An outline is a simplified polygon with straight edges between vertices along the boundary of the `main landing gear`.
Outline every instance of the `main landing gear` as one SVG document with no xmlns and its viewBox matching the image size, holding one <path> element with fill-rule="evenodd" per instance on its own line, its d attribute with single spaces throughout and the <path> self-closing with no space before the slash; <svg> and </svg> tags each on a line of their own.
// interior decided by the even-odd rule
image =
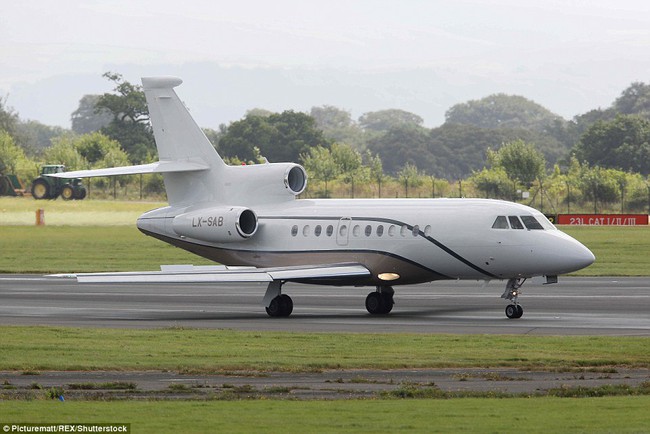
<svg viewBox="0 0 650 434">
<path fill-rule="evenodd" d="M 369 293 L 366 299 L 365 304 L 367 311 L 371 314 L 387 314 L 391 312 L 394 304 L 393 296 L 394 292 L 393 288 L 389 286 L 377 286 L 376 291 Z"/>
<path fill-rule="evenodd" d="M 523 313 L 523 309 L 518 302 L 518 297 L 520 293 L 520 289 L 526 280 L 526 278 L 512 278 L 507 281 L 505 291 L 500 297 L 512 301 L 512 304 L 510 304 L 506 307 L 505 312 L 506 316 L 510 319 L 517 319 L 522 317 Z"/>
<path fill-rule="evenodd" d="M 281 293 L 281 287 L 284 282 L 278 281 L 272 281 L 267 288 L 267 290 L 263 300 L 267 314 L 272 317 L 287 317 L 293 312 L 293 302 L 290 296 Z"/>
</svg>

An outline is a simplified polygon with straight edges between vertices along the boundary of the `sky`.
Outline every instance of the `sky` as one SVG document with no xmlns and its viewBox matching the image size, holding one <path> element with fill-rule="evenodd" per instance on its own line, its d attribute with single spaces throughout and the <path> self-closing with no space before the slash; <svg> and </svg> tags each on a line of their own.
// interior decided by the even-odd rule
<svg viewBox="0 0 650 434">
<path fill-rule="evenodd" d="M 2 4 L 0 16 L 0 95 L 22 118 L 70 128 L 70 115 L 84 94 L 100 94 L 113 88 L 101 75 L 107 71 L 121 72 L 127 80 L 137 83 L 142 75 L 179 75 L 185 83 L 177 90 L 202 126 L 211 128 L 241 118 L 248 109 L 259 107 L 279 111 L 289 109 L 308 111 L 312 106 L 333 105 L 348 110 L 355 118 L 368 111 L 397 107 L 421 115 L 428 127 L 444 123 L 444 112 L 453 105 L 497 93 L 524 95 L 567 119 L 595 108 L 608 106 L 633 81 L 650 82 L 650 2 L 630 0 L 550 0 L 442 1 L 428 0 L 337 0 L 319 1 L 289 0 L 183 0 L 85 0 L 24 0 Z"/>
</svg>

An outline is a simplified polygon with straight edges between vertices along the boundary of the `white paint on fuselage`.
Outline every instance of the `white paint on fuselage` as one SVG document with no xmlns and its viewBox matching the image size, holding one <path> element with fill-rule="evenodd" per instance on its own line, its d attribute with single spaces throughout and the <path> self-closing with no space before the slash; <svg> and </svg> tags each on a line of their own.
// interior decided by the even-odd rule
<svg viewBox="0 0 650 434">
<path fill-rule="evenodd" d="M 359 252 L 357 259 L 362 265 L 364 252 L 378 252 L 406 259 L 450 278 L 467 279 L 500 279 L 562 274 L 583 268 L 594 261 L 594 255 L 579 242 L 553 227 L 539 211 L 526 206 L 506 201 L 478 199 L 303 199 L 284 202 L 277 205 L 249 205 L 259 217 L 259 228 L 252 238 L 233 243 L 210 243 L 197 239 L 184 239 L 210 248 L 267 252 L 288 252 L 324 251 Z M 171 227 L 171 219 L 189 209 L 168 207 L 146 213 L 138 220 L 138 228 L 176 239 L 180 238 Z M 544 230 L 512 229 L 493 229 L 492 225 L 498 215 L 511 216 L 533 215 L 546 226 Z M 193 205 L 192 210 L 208 209 L 216 204 Z M 347 226 L 344 234 L 342 225 Z"/>
</svg>

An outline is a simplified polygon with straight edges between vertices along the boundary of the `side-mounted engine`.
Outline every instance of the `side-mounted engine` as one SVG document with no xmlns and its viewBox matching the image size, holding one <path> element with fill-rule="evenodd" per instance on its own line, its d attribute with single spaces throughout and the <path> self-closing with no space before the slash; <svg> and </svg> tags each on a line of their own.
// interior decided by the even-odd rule
<svg viewBox="0 0 650 434">
<path fill-rule="evenodd" d="M 233 207 L 225 206 L 206 208 L 181 214 L 173 218 L 172 228 L 178 235 L 205 241 L 220 243 L 243 241 L 253 236 L 257 230 L 258 226 L 258 218 L 254 211 L 245 207 Z"/>
</svg>

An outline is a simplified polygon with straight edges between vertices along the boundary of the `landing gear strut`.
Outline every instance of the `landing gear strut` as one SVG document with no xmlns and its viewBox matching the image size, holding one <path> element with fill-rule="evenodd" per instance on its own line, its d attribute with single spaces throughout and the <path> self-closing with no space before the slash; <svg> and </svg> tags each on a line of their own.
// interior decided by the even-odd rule
<svg viewBox="0 0 650 434">
<path fill-rule="evenodd" d="M 287 317 L 293 312 L 293 302 L 290 296 L 281 293 L 282 281 L 272 281 L 268 286 L 263 301 L 267 314 L 272 317 Z"/>
<path fill-rule="evenodd" d="M 367 311 L 371 314 L 387 314 L 391 312 L 394 304 L 393 296 L 394 292 L 393 288 L 389 286 L 377 286 L 377 291 L 369 293 L 366 299 L 365 304 Z"/>
<path fill-rule="evenodd" d="M 500 297 L 512 301 L 512 303 L 507 306 L 505 310 L 506 316 L 510 319 L 517 319 L 522 317 L 523 313 L 523 309 L 518 302 L 518 297 L 520 293 L 520 289 L 526 280 L 526 278 L 512 278 L 507 281 L 505 291 Z"/>
</svg>

